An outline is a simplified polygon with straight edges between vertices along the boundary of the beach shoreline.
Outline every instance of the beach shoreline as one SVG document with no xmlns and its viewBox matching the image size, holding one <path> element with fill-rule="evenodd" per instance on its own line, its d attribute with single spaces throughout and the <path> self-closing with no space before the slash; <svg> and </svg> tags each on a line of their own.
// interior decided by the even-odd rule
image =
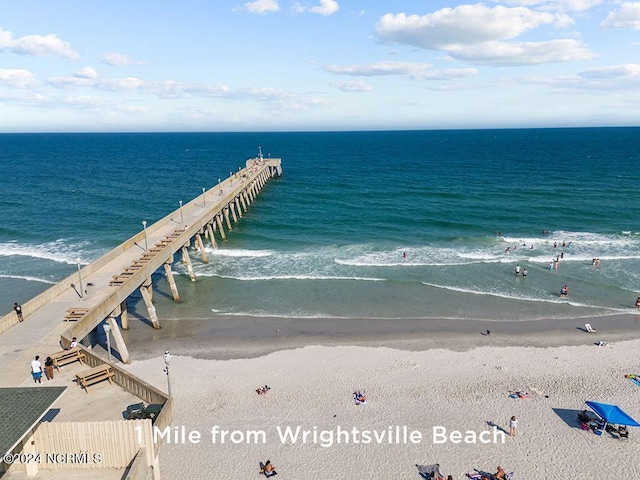
<svg viewBox="0 0 640 480">
<path fill-rule="evenodd" d="M 123 332 L 127 344 L 138 359 L 154 358 L 159 350 L 172 350 L 195 358 L 221 360 L 258 357 L 282 350 L 289 350 L 311 346 L 343 346 L 384 347 L 412 351 L 443 349 L 454 351 L 467 351 L 480 347 L 551 347 L 591 345 L 600 341 L 616 342 L 640 338 L 640 315 L 617 315 L 558 320 L 554 319 L 523 321 L 501 321 L 434 319 L 356 319 L 326 318 L 299 319 L 270 317 L 222 317 L 207 319 L 160 320 L 161 329 L 156 331 L 143 322 L 130 321 L 130 330 Z M 586 333 L 585 322 L 597 330 L 595 334 Z"/>
</svg>

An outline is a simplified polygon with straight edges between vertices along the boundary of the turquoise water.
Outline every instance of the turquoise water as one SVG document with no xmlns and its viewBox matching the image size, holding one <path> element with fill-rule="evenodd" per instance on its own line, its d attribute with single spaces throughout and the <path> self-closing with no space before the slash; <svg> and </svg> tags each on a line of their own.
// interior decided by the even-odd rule
<svg viewBox="0 0 640 480">
<path fill-rule="evenodd" d="M 76 270 L 75 258 L 88 263 L 139 231 L 143 218 L 151 223 L 212 186 L 257 154 L 259 145 L 265 155 L 283 158 L 283 177 L 271 180 L 219 250 L 210 252 L 211 264 L 203 265 L 193 253 L 198 281 L 193 284 L 179 267 L 178 285 L 183 302 L 178 306 L 161 294 L 155 300 L 161 318 L 211 318 L 221 315 L 285 316 L 290 317 L 461 318 L 516 320 L 585 316 L 631 312 L 640 287 L 640 128 L 635 128 L 311 133 L 151 134 L 48 134 L 0 135 L 0 208 L 0 300 L 8 312 L 14 301 L 22 302 Z M 526 279 L 513 275 L 516 263 L 529 271 Z M 548 270 L 549 261 L 562 254 L 558 270 Z M 558 292 L 565 283 L 570 289 L 569 299 L 561 299 Z M 165 282 L 158 276 L 158 291 L 166 290 Z"/>
</svg>

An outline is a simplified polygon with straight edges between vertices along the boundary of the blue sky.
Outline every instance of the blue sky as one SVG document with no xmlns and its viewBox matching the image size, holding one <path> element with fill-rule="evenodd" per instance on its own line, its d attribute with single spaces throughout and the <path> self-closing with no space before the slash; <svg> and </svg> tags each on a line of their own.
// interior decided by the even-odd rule
<svg viewBox="0 0 640 480">
<path fill-rule="evenodd" d="M 640 2 L 597 0 L 497 0 L 478 3 L 430 0 L 295 0 L 226 1 L 222 0 L 87 1 L 83 0 L 0 1 L 0 132 L 137 131 L 286 131 L 639 125 L 640 111 Z"/>
</svg>

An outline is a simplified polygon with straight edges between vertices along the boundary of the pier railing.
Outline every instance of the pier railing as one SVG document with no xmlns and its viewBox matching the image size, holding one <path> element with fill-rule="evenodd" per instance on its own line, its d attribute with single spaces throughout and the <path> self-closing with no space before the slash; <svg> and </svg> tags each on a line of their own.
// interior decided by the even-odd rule
<svg viewBox="0 0 640 480">
<path fill-rule="evenodd" d="M 167 247 L 167 254 L 158 255 L 158 260 L 149 263 L 149 268 L 143 268 L 147 278 L 169 258 L 169 251 L 171 256 L 197 233 L 238 195 L 249 187 L 266 168 L 272 168 L 281 173 L 281 159 L 253 159 L 248 161 L 246 166 L 224 182 L 209 189 L 206 194 L 215 198 L 209 206 L 204 204 L 202 214 L 196 224 L 189 225 L 179 237 Z M 102 268 L 134 246 L 144 244 L 145 235 L 152 235 L 169 224 L 180 214 L 179 210 L 175 210 L 150 226 L 135 235 L 81 269 L 80 273 L 84 279 Z M 140 285 L 132 286 L 134 282 L 126 281 L 108 299 L 89 312 L 73 328 L 70 337 L 74 336 L 81 338 L 93 328 L 98 317 L 102 316 L 102 320 Z M 27 317 L 31 314 L 71 288 L 78 281 L 78 274 L 75 272 L 22 305 L 23 316 Z M 12 311 L 0 318 L 0 334 L 19 322 L 15 313 Z M 181 208 L 188 209 L 196 207 L 202 200 L 202 195 L 199 195 Z M 223 191 L 222 195 L 217 195 L 217 191 Z M 145 275 L 136 275 L 136 279 Z M 156 267 L 150 272 L 152 266 Z"/>
</svg>

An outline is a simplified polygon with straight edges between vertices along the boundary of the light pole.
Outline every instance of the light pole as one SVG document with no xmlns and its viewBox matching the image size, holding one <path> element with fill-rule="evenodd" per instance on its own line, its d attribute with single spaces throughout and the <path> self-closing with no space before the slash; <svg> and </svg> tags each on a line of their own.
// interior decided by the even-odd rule
<svg viewBox="0 0 640 480">
<path fill-rule="evenodd" d="M 110 364 L 112 360 L 111 355 L 110 340 L 110 336 L 111 326 L 107 323 L 103 324 L 103 329 L 106 335 L 107 345 L 108 357 Z"/>
<path fill-rule="evenodd" d="M 206 189 L 205 187 L 202 187 L 203 200 L 203 204 L 206 208 L 206 197 L 205 193 Z"/>
<path fill-rule="evenodd" d="M 221 180 L 219 177 L 218 181 L 219 189 L 219 195 L 222 195 L 221 184 Z"/>
<path fill-rule="evenodd" d="M 147 226 L 147 222 L 146 220 L 142 220 L 142 223 L 144 232 L 145 250 L 146 251 L 148 251 L 148 242 L 146 226 Z"/>
<path fill-rule="evenodd" d="M 84 291 L 82 281 L 81 269 L 80 264 L 80 260 L 79 256 L 76 260 L 79 278 L 80 297 L 84 300 Z"/>
<path fill-rule="evenodd" d="M 170 397 L 171 395 L 171 387 L 169 371 L 169 365 L 172 357 L 171 353 L 168 350 L 164 352 L 163 356 L 164 362 L 166 366 L 164 370 L 164 372 L 167 376 L 168 393 Z"/>
<path fill-rule="evenodd" d="M 180 212 L 181 224 L 184 225 L 183 214 L 182 205 L 183 207 L 183 201 L 181 200 L 179 200 Z"/>
</svg>

